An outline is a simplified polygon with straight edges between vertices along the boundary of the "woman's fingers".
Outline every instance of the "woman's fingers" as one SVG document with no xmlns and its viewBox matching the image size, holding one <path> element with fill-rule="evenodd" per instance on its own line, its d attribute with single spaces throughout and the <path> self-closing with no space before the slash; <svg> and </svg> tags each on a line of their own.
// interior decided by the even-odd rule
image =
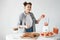
<svg viewBox="0 0 60 40">
<path fill-rule="evenodd" d="M 42 13 L 41 18 L 44 18 L 45 16 L 45 14 L 43 14 Z"/>
<path fill-rule="evenodd" d="M 19 24 L 18 28 L 22 28 L 21 24 L 20 26 Z"/>
<path fill-rule="evenodd" d="M 26 28 L 26 25 L 20 25 L 17 27 L 22 28 Z"/>
<path fill-rule="evenodd" d="M 42 13 L 41 18 L 45 18 L 46 14 L 44 13 Z"/>
<path fill-rule="evenodd" d="M 45 16 L 47 15 L 43 14 L 39 17 L 38 22 L 42 19 L 46 17 Z"/>
</svg>

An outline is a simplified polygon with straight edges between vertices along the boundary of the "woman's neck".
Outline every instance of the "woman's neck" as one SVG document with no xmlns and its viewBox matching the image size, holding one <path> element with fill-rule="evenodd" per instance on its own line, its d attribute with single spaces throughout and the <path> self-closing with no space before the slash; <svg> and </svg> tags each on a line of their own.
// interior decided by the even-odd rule
<svg viewBox="0 0 60 40">
<path fill-rule="evenodd" d="M 23 11 L 26 12 L 24 13 L 28 15 L 30 12 Z"/>
</svg>

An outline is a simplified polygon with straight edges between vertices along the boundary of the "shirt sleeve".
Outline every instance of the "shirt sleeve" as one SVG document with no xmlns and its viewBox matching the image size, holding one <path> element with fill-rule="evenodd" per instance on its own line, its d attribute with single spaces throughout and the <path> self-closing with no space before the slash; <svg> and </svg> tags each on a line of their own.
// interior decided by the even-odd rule
<svg viewBox="0 0 60 40">
<path fill-rule="evenodd" d="M 19 19 L 18 25 L 22 25 L 22 14 L 20 14 Z"/>
<path fill-rule="evenodd" d="M 33 13 L 32 14 L 34 21 L 35 19 L 35 24 L 37 24 L 37 21 Z"/>
</svg>

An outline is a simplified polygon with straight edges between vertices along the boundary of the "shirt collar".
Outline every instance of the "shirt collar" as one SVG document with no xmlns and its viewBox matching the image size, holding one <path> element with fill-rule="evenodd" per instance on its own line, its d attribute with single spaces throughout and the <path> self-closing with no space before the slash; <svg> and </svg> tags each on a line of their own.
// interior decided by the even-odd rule
<svg viewBox="0 0 60 40">
<path fill-rule="evenodd" d="M 24 15 L 27 16 L 27 15 L 24 11 Z M 30 16 L 30 11 L 29 14 Z"/>
</svg>

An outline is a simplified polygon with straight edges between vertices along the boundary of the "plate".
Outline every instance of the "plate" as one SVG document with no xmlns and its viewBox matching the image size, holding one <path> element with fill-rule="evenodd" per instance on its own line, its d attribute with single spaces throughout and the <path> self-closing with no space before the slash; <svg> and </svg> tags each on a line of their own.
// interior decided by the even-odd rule
<svg viewBox="0 0 60 40">
<path fill-rule="evenodd" d="M 36 38 L 40 36 L 40 34 L 38 33 L 26 33 L 24 34 L 22 34 L 24 35 L 20 37 L 24 38 Z"/>
<path fill-rule="evenodd" d="M 56 35 L 52 32 L 47 32 L 49 33 L 41 33 L 40 36 L 45 37 L 52 37 Z"/>
</svg>

